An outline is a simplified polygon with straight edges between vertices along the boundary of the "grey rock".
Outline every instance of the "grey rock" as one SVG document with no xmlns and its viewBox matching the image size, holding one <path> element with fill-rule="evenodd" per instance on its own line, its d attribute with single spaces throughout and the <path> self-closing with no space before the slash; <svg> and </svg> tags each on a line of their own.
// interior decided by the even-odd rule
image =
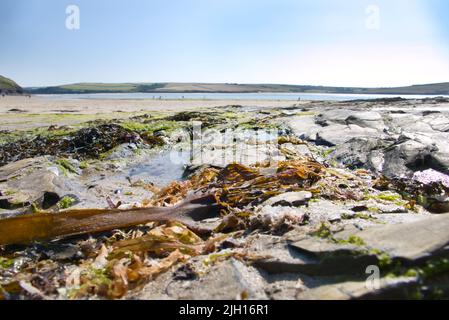
<svg viewBox="0 0 449 320">
<path fill-rule="evenodd" d="M 353 234 L 363 240 L 368 248 L 381 250 L 388 253 L 392 258 L 396 258 L 407 261 L 409 263 L 414 264 L 433 257 L 448 253 L 449 237 L 449 214 L 437 216 L 432 216 L 415 222 L 409 223 L 390 225 L 370 228 Z M 348 232 L 343 231 L 335 236 L 338 238 L 344 239 L 349 236 Z"/>
<path fill-rule="evenodd" d="M 378 288 L 369 285 L 369 283 L 364 281 L 351 281 L 321 286 L 313 289 L 302 292 L 295 297 L 299 300 L 352 300 L 357 299 L 361 300 L 376 299 L 408 299 L 409 297 L 407 293 L 410 292 L 417 287 L 417 280 L 414 278 L 397 278 L 395 279 L 380 279 Z"/>
<path fill-rule="evenodd" d="M 231 258 L 230 260 L 219 262 L 213 266 L 202 276 L 192 280 L 173 280 L 173 272 L 164 274 L 144 287 L 143 289 L 133 297 L 141 300 L 156 299 L 209 300 L 231 300 L 240 299 L 245 296 L 249 299 L 267 299 L 264 289 L 265 282 L 258 271 L 254 267 L 246 266 L 241 262 Z M 202 262 L 199 260 L 194 266 L 195 267 Z"/>
<path fill-rule="evenodd" d="M 312 192 L 302 191 L 300 192 L 291 192 L 282 194 L 271 198 L 264 202 L 263 205 L 270 206 L 292 206 L 296 207 L 304 205 L 306 205 L 312 197 Z"/>
<path fill-rule="evenodd" d="M 406 136 L 402 136 L 395 142 L 391 139 L 382 139 L 374 137 L 364 138 L 355 138 L 337 146 L 335 150 L 328 156 L 350 168 L 365 168 L 384 175 L 390 178 L 398 178 L 409 177 L 416 171 L 431 168 L 446 168 L 449 163 L 449 149 L 446 156 L 446 149 L 441 148 L 441 151 L 431 140 L 425 139 L 412 140 Z"/>
<path fill-rule="evenodd" d="M 13 178 L 18 175 L 22 172 L 28 169 L 32 169 L 32 167 L 42 163 L 46 160 L 43 156 L 38 158 L 25 159 L 15 162 L 11 163 L 7 165 L 0 167 L 0 182 L 4 182 L 8 180 Z"/>
<path fill-rule="evenodd" d="M 378 136 L 381 134 L 381 131 L 371 128 L 366 128 L 351 124 L 346 126 L 339 125 L 335 125 L 325 128 L 325 130 L 321 131 L 317 134 L 317 143 L 330 146 L 337 146 L 348 141 L 353 138 L 360 138 Z"/>
<path fill-rule="evenodd" d="M 397 205 L 393 204 L 384 205 L 382 204 L 376 204 L 376 206 L 375 206 L 381 213 L 388 214 L 399 214 L 408 213 L 408 210 L 402 206 Z"/>
<path fill-rule="evenodd" d="M 106 160 L 121 160 L 135 156 L 136 151 L 139 147 L 134 143 L 127 143 L 117 146 L 106 158 Z"/>
<path fill-rule="evenodd" d="M 432 145 L 426 145 L 413 140 L 409 140 L 394 146 L 389 150 L 384 153 L 384 158 L 385 160 L 382 172 L 388 177 L 393 178 L 410 176 L 413 172 L 425 168 L 429 168 L 433 167 L 434 163 L 433 153 L 438 149 Z"/>
<path fill-rule="evenodd" d="M 333 214 L 329 216 L 328 221 L 332 223 L 334 222 L 338 222 L 342 220 L 342 218 L 341 214 L 337 213 L 336 213 L 334 214 Z"/>
<path fill-rule="evenodd" d="M 328 157 L 332 158 L 350 168 L 364 168 L 372 170 L 376 172 L 382 171 L 384 160 L 382 149 L 388 145 L 388 142 L 379 139 L 374 137 L 369 137 L 365 138 L 354 138 L 338 146 Z"/>
<path fill-rule="evenodd" d="M 371 250 L 375 249 L 386 253 L 393 259 L 397 259 L 409 265 L 417 265 L 429 259 L 448 254 L 449 242 L 449 215 L 431 217 L 410 223 L 372 227 L 359 231 L 355 228 L 347 228 L 333 236 L 338 240 L 346 240 L 336 242 L 309 236 L 295 236 L 294 233 L 289 234 L 289 244 L 269 239 L 262 246 L 270 257 L 256 262 L 256 266 L 272 273 L 278 273 L 295 272 L 308 275 L 322 276 L 331 275 L 362 275 L 367 265 L 378 265 L 378 256 Z M 351 236 L 362 240 L 363 244 L 353 244 L 346 242 Z"/>
<path fill-rule="evenodd" d="M 314 116 L 297 116 L 295 117 L 289 117 L 287 122 L 292 132 L 297 136 L 302 139 L 311 141 L 315 140 L 316 136 L 316 132 L 320 129 L 315 122 Z"/>
<path fill-rule="evenodd" d="M 449 132 L 449 117 L 447 116 L 443 116 L 439 115 L 437 116 L 432 116 L 429 122 L 428 122 L 432 129 L 436 131 L 445 132 Z"/>
<path fill-rule="evenodd" d="M 375 256 L 362 255 L 358 254 L 361 248 L 351 245 L 345 245 L 335 244 L 328 241 L 314 237 L 305 237 L 304 239 L 292 241 L 288 244 L 282 241 L 273 239 L 262 239 L 258 244 L 263 251 L 267 258 L 256 261 L 254 265 L 270 273 L 298 273 L 317 276 L 348 275 L 361 274 L 364 272 L 363 266 L 374 264 L 377 260 Z"/>
<path fill-rule="evenodd" d="M 355 217 L 356 213 L 349 210 L 344 206 L 342 204 L 338 204 L 328 200 L 320 200 L 318 201 L 314 201 L 309 203 L 307 210 L 310 225 L 318 225 L 324 221 L 337 221 L 339 218 L 344 219 L 348 219 L 351 217 Z"/>
<path fill-rule="evenodd" d="M 82 256 L 82 254 L 80 250 L 79 246 L 70 244 L 49 244 L 51 245 L 47 245 L 46 249 L 44 251 L 45 254 L 53 260 L 62 261 L 66 260 L 70 260 L 83 257 Z"/>
<path fill-rule="evenodd" d="M 422 113 L 407 106 L 394 113 L 385 108 L 380 108 L 375 111 L 369 111 L 346 108 L 330 108 L 324 107 L 320 114 L 314 117 L 293 117 L 287 121 L 294 134 L 303 139 L 322 146 L 336 147 L 336 150 L 327 157 L 337 161 L 351 168 L 365 168 L 386 176 L 390 178 L 401 178 L 408 177 L 416 171 L 432 168 L 441 172 L 449 173 L 449 143 L 449 116 L 445 113 Z M 418 103 L 426 105 L 423 101 Z"/>
<path fill-rule="evenodd" d="M 348 124 L 356 124 L 360 126 L 365 126 L 367 125 L 372 126 L 372 123 L 377 122 L 383 123 L 383 118 L 379 112 L 369 111 L 360 111 L 348 109 L 330 109 L 332 110 L 327 110 L 316 117 L 316 121 L 319 123 L 326 122 L 326 123 L 330 122 L 347 125 Z"/>
</svg>

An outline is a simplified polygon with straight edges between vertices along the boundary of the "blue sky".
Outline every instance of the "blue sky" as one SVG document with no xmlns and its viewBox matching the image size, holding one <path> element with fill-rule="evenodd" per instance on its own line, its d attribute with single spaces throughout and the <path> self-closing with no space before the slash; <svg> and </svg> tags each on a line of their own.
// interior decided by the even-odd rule
<svg viewBox="0 0 449 320">
<path fill-rule="evenodd" d="M 392 86 L 449 81 L 449 1 L 439 0 L 155 0 L 0 0 L 0 74 L 10 77 L 23 86 L 37 86 L 79 82 L 208 82 L 277 83 L 352 86 Z M 66 29 L 66 6 L 76 4 L 80 9 L 80 30 Z M 379 8 L 379 29 L 368 28 L 366 22 L 371 16 L 366 11 L 371 4 Z"/>
</svg>

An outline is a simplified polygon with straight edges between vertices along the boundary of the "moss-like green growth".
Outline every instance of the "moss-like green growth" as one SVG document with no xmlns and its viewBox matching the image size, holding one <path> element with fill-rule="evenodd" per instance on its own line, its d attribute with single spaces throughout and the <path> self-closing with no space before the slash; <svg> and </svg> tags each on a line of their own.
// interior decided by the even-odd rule
<svg viewBox="0 0 449 320">
<path fill-rule="evenodd" d="M 376 207 L 370 207 L 369 206 L 368 211 L 376 214 L 380 213 L 380 209 Z"/>
<path fill-rule="evenodd" d="M 77 171 L 76 168 L 71 164 L 69 160 L 65 159 L 59 159 L 55 162 L 62 170 L 60 171 L 63 171 L 67 176 L 67 172 L 75 173 L 76 175 Z"/>
<path fill-rule="evenodd" d="M 60 209 L 66 209 L 71 207 L 77 201 L 69 196 L 65 196 L 57 204 Z"/>
<path fill-rule="evenodd" d="M 130 121 L 126 121 L 121 124 L 122 127 L 131 131 L 139 132 L 143 132 L 148 131 L 151 129 L 151 125 L 138 122 Z"/>
<path fill-rule="evenodd" d="M 36 203 L 33 202 L 31 205 L 31 209 L 32 213 L 39 213 L 40 211 Z"/>
<path fill-rule="evenodd" d="M 79 168 L 83 170 L 88 168 L 89 167 L 89 163 L 87 161 L 84 161 L 80 162 Z"/>
<path fill-rule="evenodd" d="M 354 235 L 350 235 L 347 239 L 338 239 L 334 237 L 329 225 L 325 223 L 321 223 L 317 230 L 312 234 L 315 236 L 324 239 L 326 239 L 334 243 L 343 245 L 348 244 L 359 246 L 364 246 L 366 245 L 363 239 L 359 237 Z"/>
<path fill-rule="evenodd" d="M 366 244 L 363 239 L 357 236 L 353 235 L 352 235 L 347 238 L 349 239 L 337 239 L 332 237 L 330 238 L 332 242 L 339 244 L 345 245 L 349 244 L 357 246 L 365 246 Z"/>
<path fill-rule="evenodd" d="M 223 253 L 218 253 L 210 254 L 207 258 L 203 260 L 203 264 L 207 266 L 209 266 L 214 265 L 217 261 L 221 260 L 225 260 L 231 257 L 232 253 L 230 252 L 225 252 Z"/>
<path fill-rule="evenodd" d="M 124 128 L 134 132 L 143 133 L 143 132 L 152 133 L 163 130 L 169 132 L 171 132 L 180 127 L 179 122 L 166 120 L 153 121 L 146 123 L 138 122 L 129 120 L 124 122 L 120 124 Z"/>
<path fill-rule="evenodd" d="M 347 243 L 359 246 L 365 246 L 366 244 L 363 239 L 357 236 L 353 235 L 351 235 L 346 241 Z"/>
<path fill-rule="evenodd" d="M 116 147 L 114 148 L 113 148 L 107 151 L 100 154 L 98 158 L 100 159 L 98 160 L 105 160 L 110 156 L 116 151 L 117 147 Z M 94 168 L 98 171 L 100 171 L 102 170 L 96 167 Z"/>
<path fill-rule="evenodd" d="M 332 233 L 329 225 L 323 222 L 322 222 L 318 228 L 313 234 L 315 236 L 324 239 L 328 239 L 332 238 Z"/>
<path fill-rule="evenodd" d="M 363 219 L 361 220 L 366 220 L 374 222 L 377 220 L 376 218 L 370 215 L 362 213 L 356 213 L 354 216 L 354 218 Z"/>
<path fill-rule="evenodd" d="M 405 268 L 399 261 L 393 262 L 391 258 L 384 256 L 384 260 L 380 259 L 379 265 L 383 270 L 386 278 L 410 277 L 419 279 L 417 280 L 421 285 L 425 285 L 427 280 L 431 280 L 438 279 L 438 276 L 447 275 L 449 271 L 449 259 L 445 258 L 428 261 L 424 266 L 412 268 Z M 436 285 L 430 293 L 426 294 L 426 298 L 435 299 L 442 298 L 444 292 Z M 422 293 L 419 289 L 417 292 L 420 300 L 422 297 Z"/>
<path fill-rule="evenodd" d="M 380 268 L 386 269 L 391 267 L 393 263 L 393 258 L 392 260 L 391 256 L 384 252 L 379 253 L 381 254 L 377 254 L 377 256 L 379 260 L 379 264 Z"/>
<path fill-rule="evenodd" d="M 112 278 L 109 272 L 106 268 L 104 269 L 99 269 L 91 267 L 82 272 L 81 275 L 85 280 L 87 282 L 79 287 L 72 288 L 67 291 L 67 299 L 77 299 L 85 295 L 86 291 L 93 292 L 99 291 L 103 292 L 107 292 L 111 287 L 113 283 Z"/>
<path fill-rule="evenodd" d="M 448 274 L 449 272 L 449 259 L 445 258 L 441 259 L 427 262 L 423 267 L 419 269 L 419 274 L 425 279 L 431 278 L 442 274 Z"/>
<path fill-rule="evenodd" d="M 417 288 L 408 293 L 408 300 L 423 300 L 424 297 L 422 293 L 419 288 Z"/>
<path fill-rule="evenodd" d="M 394 202 L 402 200 L 402 198 L 401 196 L 397 194 L 385 193 L 381 193 L 381 194 L 370 196 L 370 198 L 385 201 L 390 202 Z"/>
<path fill-rule="evenodd" d="M 13 266 L 14 264 L 14 259 L 7 259 L 9 258 L 0 257 L 0 268 L 3 269 L 7 269 Z"/>
<path fill-rule="evenodd" d="M 240 119 L 241 116 L 242 115 L 235 112 L 229 111 L 227 112 L 225 112 L 221 114 L 222 117 L 229 120 L 235 120 Z"/>
<path fill-rule="evenodd" d="M 415 277 L 419 276 L 419 271 L 415 269 L 408 269 L 404 274 L 404 276 L 409 277 Z"/>
<path fill-rule="evenodd" d="M 428 202 L 427 197 L 426 197 L 423 195 L 418 195 L 416 199 L 417 203 L 422 206 L 426 207 L 428 204 Z"/>
<path fill-rule="evenodd" d="M 334 150 L 335 152 L 335 148 L 329 148 L 321 151 L 321 155 L 323 158 L 327 158 Z"/>
<path fill-rule="evenodd" d="M 6 190 L 5 192 L 4 190 L 4 195 L 6 196 L 10 196 L 15 194 L 17 191 L 11 190 Z"/>
<path fill-rule="evenodd" d="M 89 270 L 90 274 L 92 277 L 92 282 L 99 285 L 108 285 L 112 284 L 112 280 L 109 278 L 109 274 L 107 270 L 108 269 L 100 269 L 90 268 Z"/>
</svg>

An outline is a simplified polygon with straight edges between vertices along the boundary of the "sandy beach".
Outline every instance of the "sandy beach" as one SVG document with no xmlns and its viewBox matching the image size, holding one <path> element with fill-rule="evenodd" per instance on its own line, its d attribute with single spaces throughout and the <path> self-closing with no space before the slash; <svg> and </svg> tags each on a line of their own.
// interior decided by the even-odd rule
<svg viewBox="0 0 449 320">
<path fill-rule="evenodd" d="M 243 100 L 152 100 L 154 99 L 142 100 L 94 99 L 57 99 L 40 96 L 32 96 L 31 98 L 24 96 L 7 96 L 0 99 L 0 114 L 8 113 L 12 109 L 19 109 L 25 112 L 32 113 L 46 114 L 53 113 L 67 113 L 90 114 L 113 112 L 165 111 L 169 111 L 193 109 L 200 107 L 208 108 L 232 105 L 268 107 L 282 107 L 289 106 L 295 103 L 291 101 Z"/>
<path fill-rule="evenodd" d="M 163 114 L 178 111 L 198 110 L 237 105 L 262 108 L 283 107 L 292 106 L 294 102 L 288 101 L 246 100 L 131 100 L 104 99 L 57 99 L 49 97 L 37 96 L 25 97 L 27 96 L 7 96 L 0 99 L 0 114 L 2 121 L 0 121 L 0 130 L 30 129 L 50 125 L 71 125 L 97 119 L 119 119 L 150 112 L 151 113 Z"/>
</svg>

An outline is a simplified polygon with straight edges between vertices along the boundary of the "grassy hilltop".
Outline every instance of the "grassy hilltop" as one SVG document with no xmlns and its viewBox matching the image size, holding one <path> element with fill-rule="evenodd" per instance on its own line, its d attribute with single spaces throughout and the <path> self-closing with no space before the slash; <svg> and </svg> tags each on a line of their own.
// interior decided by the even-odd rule
<svg viewBox="0 0 449 320">
<path fill-rule="evenodd" d="M 213 92 L 224 93 L 243 93 L 266 92 L 314 93 L 333 93 L 356 94 L 418 94 L 441 95 L 449 95 L 449 83 L 430 84 L 391 88 L 368 88 L 346 87 L 333 87 L 319 86 L 297 85 L 263 84 L 234 84 L 228 83 L 224 84 L 212 83 L 119 83 L 115 84 L 97 83 L 78 83 L 58 86 L 37 88 L 28 88 L 26 92 L 39 94 L 100 93 L 131 93 L 135 92 L 160 93 L 209 93 Z"/>
<path fill-rule="evenodd" d="M 12 80 L 8 78 L 4 77 L 0 75 L 0 94 L 12 95 L 17 94 L 21 94 L 23 93 L 23 89 L 16 83 Z"/>
</svg>

